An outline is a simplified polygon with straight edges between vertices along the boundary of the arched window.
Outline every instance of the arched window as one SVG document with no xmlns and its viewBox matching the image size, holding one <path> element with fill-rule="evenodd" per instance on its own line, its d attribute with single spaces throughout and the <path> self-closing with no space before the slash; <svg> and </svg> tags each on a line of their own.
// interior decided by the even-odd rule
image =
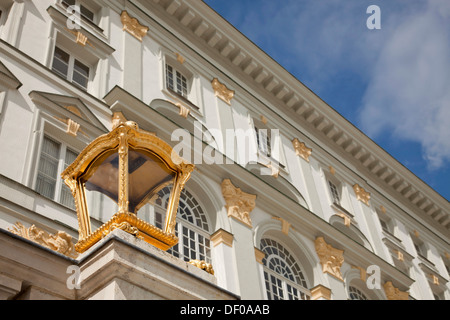
<svg viewBox="0 0 450 320">
<path fill-rule="evenodd" d="M 179 206 L 177 216 L 176 234 L 179 239 L 179 243 L 167 251 L 176 257 L 188 262 L 192 260 L 200 260 L 211 264 L 210 243 L 210 233 L 206 215 L 198 202 L 192 194 L 184 188 L 180 195 Z M 145 214 L 147 219 L 160 229 L 164 225 L 165 215 L 168 203 L 171 187 L 166 187 L 159 192 L 152 206 L 147 206 Z"/>
<path fill-rule="evenodd" d="M 264 278 L 267 296 L 267 299 L 272 300 L 309 300 L 309 292 L 304 274 L 299 264 L 291 253 L 279 243 L 271 239 L 266 238 L 261 240 L 261 250 L 265 253 L 265 257 L 263 260 Z"/>
<path fill-rule="evenodd" d="M 368 300 L 368 299 L 364 293 L 358 289 L 352 286 L 350 286 L 348 290 L 349 292 L 349 299 L 352 300 Z"/>
</svg>

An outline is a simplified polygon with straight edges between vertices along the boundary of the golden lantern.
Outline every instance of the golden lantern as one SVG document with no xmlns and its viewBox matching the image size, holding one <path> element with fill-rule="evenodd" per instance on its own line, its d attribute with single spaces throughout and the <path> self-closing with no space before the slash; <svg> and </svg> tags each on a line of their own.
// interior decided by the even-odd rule
<svg viewBox="0 0 450 320">
<path fill-rule="evenodd" d="M 154 134 L 139 129 L 136 123 L 129 121 L 120 124 L 109 133 L 99 137 L 83 150 L 77 158 L 61 175 L 66 184 L 70 189 L 75 201 L 79 225 L 79 240 L 75 247 L 78 252 L 84 252 L 115 229 L 121 229 L 163 250 L 167 250 L 178 243 L 178 239 L 175 234 L 176 216 L 180 195 L 195 166 L 187 163 L 166 143 Z M 160 191 L 168 186 L 172 186 L 169 198 L 163 227 L 159 228 L 138 217 L 138 212 L 141 208 L 155 199 Z M 113 203 L 114 212 L 110 212 L 111 217 L 96 229 L 92 230 L 90 211 L 95 211 L 95 207 L 89 208 L 87 195 L 89 193 Z M 98 220 L 94 219 L 95 224 L 99 224 Z"/>
</svg>

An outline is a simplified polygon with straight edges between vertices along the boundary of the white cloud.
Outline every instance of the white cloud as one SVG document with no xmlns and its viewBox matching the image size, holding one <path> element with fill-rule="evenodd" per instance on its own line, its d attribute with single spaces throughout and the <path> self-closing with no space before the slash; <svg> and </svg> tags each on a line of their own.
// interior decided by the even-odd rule
<svg viewBox="0 0 450 320">
<path fill-rule="evenodd" d="M 348 85 L 364 92 L 361 105 L 331 105 L 338 110 L 345 109 L 347 114 L 357 112 L 360 116 L 355 118 L 358 126 L 373 139 L 389 136 L 397 141 L 412 141 L 420 143 L 423 149 L 423 158 L 427 161 L 429 169 L 438 169 L 450 161 L 450 0 L 426 0 L 401 2 L 388 0 L 380 0 L 376 2 L 381 7 L 382 30 L 367 30 L 366 25 L 368 5 L 375 3 L 371 0 L 334 0 L 312 1 L 288 0 L 279 1 L 260 0 L 257 9 L 252 2 L 242 2 L 249 6 L 235 18 L 239 29 L 260 45 L 282 65 L 293 72 L 301 81 L 322 97 L 326 96 L 334 102 L 333 96 L 341 94 L 338 90 L 346 87 L 345 80 L 350 79 Z M 354 97 L 348 97 L 348 101 L 358 104 L 359 90 Z M 341 103 L 346 103 L 342 98 Z"/>
<path fill-rule="evenodd" d="M 400 23 L 387 41 L 381 52 L 380 57 L 375 67 L 364 97 L 364 103 L 360 117 L 363 130 L 373 137 L 383 134 L 387 130 L 392 132 L 391 136 L 396 139 L 405 139 L 418 142 L 422 145 L 424 158 L 427 162 L 430 169 L 438 169 L 450 160 L 450 25 L 450 2 L 446 1 L 429 0 L 427 10 L 414 13 Z"/>
</svg>

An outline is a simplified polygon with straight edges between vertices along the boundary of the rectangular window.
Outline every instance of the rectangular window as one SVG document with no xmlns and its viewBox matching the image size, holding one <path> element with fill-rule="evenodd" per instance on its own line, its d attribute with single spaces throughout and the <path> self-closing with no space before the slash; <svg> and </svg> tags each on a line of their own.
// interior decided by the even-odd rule
<svg viewBox="0 0 450 320">
<path fill-rule="evenodd" d="M 188 95 L 187 78 L 181 73 L 170 65 L 166 64 L 166 88 L 172 91 L 186 99 L 188 99 Z"/>
<path fill-rule="evenodd" d="M 68 74 L 69 68 L 70 55 L 59 48 L 55 47 L 52 69 L 54 71 L 62 76 L 67 78 Z"/>
<path fill-rule="evenodd" d="M 271 140 L 270 136 L 269 131 L 268 129 L 258 129 L 256 126 L 255 129 L 257 140 L 258 147 L 259 151 L 265 155 L 270 157 L 271 155 Z"/>
<path fill-rule="evenodd" d="M 85 90 L 87 90 L 89 82 L 90 70 L 88 66 L 76 59 L 68 53 L 56 46 L 55 48 L 52 66 L 52 70 L 56 73 L 61 76 Z"/>
<path fill-rule="evenodd" d="M 57 201 L 70 208 L 75 209 L 75 203 L 71 191 L 64 183 L 60 177 L 61 172 L 76 159 L 79 154 L 47 136 L 44 136 L 39 162 L 35 190 L 42 195 L 55 201 Z"/>
<path fill-rule="evenodd" d="M 388 233 L 391 233 L 387 222 L 381 219 L 380 218 L 380 223 L 383 230 L 384 231 Z"/>
<path fill-rule="evenodd" d="M 330 191 L 333 203 L 339 204 L 340 206 L 340 195 L 338 189 L 338 188 L 334 183 L 329 180 L 328 181 L 329 189 Z"/>
<path fill-rule="evenodd" d="M 38 170 L 38 174 L 36 186 L 36 191 L 46 197 L 53 199 L 55 196 L 59 163 L 59 157 L 61 148 L 60 144 L 52 140 L 47 137 L 44 137 Z"/>
<path fill-rule="evenodd" d="M 79 61 L 75 59 L 74 64 L 73 77 L 72 82 L 79 85 L 80 86 L 85 89 L 87 89 L 89 80 L 89 67 L 88 67 Z"/>
<path fill-rule="evenodd" d="M 90 22 L 94 23 L 95 15 L 95 13 L 84 5 L 78 0 L 62 0 L 62 4 L 66 7 L 74 6 L 78 6 L 80 9 L 80 11 L 81 17 L 86 19 Z"/>
</svg>

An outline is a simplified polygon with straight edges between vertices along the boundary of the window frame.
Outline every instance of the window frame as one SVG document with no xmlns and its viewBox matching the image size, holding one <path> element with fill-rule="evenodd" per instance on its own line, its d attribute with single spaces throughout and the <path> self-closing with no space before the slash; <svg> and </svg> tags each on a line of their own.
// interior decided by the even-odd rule
<svg viewBox="0 0 450 320">
<path fill-rule="evenodd" d="M 62 202 L 61 196 L 64 191 L 64 188 L 68 188 L 60 177 L 61 172 L 67 167 L 66 162 L 66 158 L 68 150 L 75 154 L 79 155 L 80 152 L 74 147 L 63 139 L 58 139 L 52 134 L 46 131 L 44 131 L 40 138 L 39 146 L 37 156 L 37 164 L 35 170 L 35 175 L 32 189 L 46 198 L 58 203 L 70 209 L 75 210 L 75 201 L 72 205 L 68 205 Z M 38 181 L 40 173 L 40 167 L 42 159 L 43 149 L 45 139 L 51 140 L 53 142 L 59 144 L 58 156 L 57 161 L 57 171 L 55 179 L 54 193 L 52 197 L 42 194 L 38 189 Z"/>
<path fill-rule="evenodd" d="M 342 206 L 342 183 L 338 182 L 337 183 L 335 179 L 331 179 L 328 177 L 326 178 L 327 182 L 327 188 L 332 204 L 335 204 L 339 206 Z"/>
<path fill-rule="evenodd" d="M 210 264 L 212 260 L 212 246 L 210 230 L 210 223 L 209 218 L 201 203 L 197 200 L 198 198 L 191 192 L 185 188 L 180 195 L 180 203 L 176 219 L 175 233 L 179 240 L 178 244 L 166 251 L 177 258 L 186 262 L 193 260 L 200 260 Z M 148 211 L 140 214 L 145 215 L 144 220 L 148 221 L 159 228 L 163 227 L 166 212 L 166 208 L 156 202 L 161 198 L 157 197 L 153 206 L 145 206 L 140 208 Z M 194 223 L 185 219 L 181 216 L 180 211 L 183 205 L 187 205 Z M 209 229 L 207 230 L 197 225 L 200 219 L 201 223 Z M 196 215 L 195 208 L 200 208 Z M 184 254 L 186 249 L 188 249 L 188 255 Z M 167 192 L 165 188 L 159 192 Z M 190 203 L 196 204 L 193 208 Z M 183 232 L 187 230 L 188 235 Z M 191 241 L 195 241 L 193 246 Z"/>
<path fill-rule="evenodd" d="M 51 71 L 69 82 L 82 90 L 88 92 L 90 88 L 92 81 L 94 67 L 84 61 L 74 54 L 69 51 L 66 47 L 56 44 L 54 47 L 51 63 Z M 79 83 L 74 80 L 75 66 L 77 62 L 88 69 L 89 73 L 86 79 L 87 81 L 86 87 Z M 65 76 L 63 72 L 54 68 L 55 63 L 55 59 L 60 60 L 56 56 L 57 49 L 68 56 L 67 69 L 67 73 Z M 61 61 L 61 63 L 66 63 L 65 61 Z"/>
<path fill-rule="evenodd" d="M 258 126 L 260 125 L 255 124 L 254 126 L 256 141 L 258 152 L 265 156 L 269 158 L 272 158 L 272 138 L 270 133 L 272 129 L 270 129 Z"/>
<path fill-rule="evenodd" d="M 100 14 L 101 8 L 96 8 L 92 5 L 92 1 L 88 2 L 89 1 L 77 0 L 71 0 L 75 3 L 74 4 L 70 4 L 66 2 L 68 0 L 60 0 L 60 2 L 61 6 L 67 10 L 70 6 L 76 6 L 80 8 L 80 17 L 82 21 L 95 28 L 99 28 L 100 18 Z M 83 8 L 89 11 L 93 16 L 92 20 L 82 12 L 82 8 Z"/>
<path fill-rule="evenodd" d="M 353 301 L 354 300 L 370 300 L 368 296 L 361 290 L 358 287 L 351 285 L 348 288 L 348 299 Z M 356 295 L 362 298 L 364 299 L 352 299 L 352 295 Z"/>
<path fill-rule="evenodd" d="M 267 163 L 277 164 L 276 165 L 280 172 L 285 172 L 283 173 L 288 174 L 288 170 L 286 164 L 286 158 L 284 154 L 282 136 L 281 130 L 271 128 L 264 122 L 259 118 L 253 115 L 254 114 L 249 114 L 249 124 L 253 130 L 254 140 L 258 162 L 266 164 Z M 278 130 L 279 134 L 272 135 L 272 130 Z M 265 140 L 266 144 L 261 144 L 261 140 Z"/>
<path fill-rule="evenodd" d="M 308 285 L 304 270 L 299 261 L 283 243 L 276 239 L 269 237 L 263 237 L 260 242 L 260 250 L 265 253 L 262 263 L 262 279 L 263 293 L 266 300 L 273 299 L 274 295 L 274 285 L 277 285 L 277 289 L 281 289 L 283 296 L 282 300 L 310 300 L 311 296 L 310 290 L 307 287 Z M 287 253 L 290 259 L 294 261 L 300 274 L 295 274 L 295 267 L 289 264 L 287 260 L 279 255 L 269 254 L 269 255 L 263 250 L 269 246 L 263 247 L 263 241 L 269 241 L 275 243 L 277 246 L 282 248 L 285 254 Z M 268 266 L 267 262 L 275 259 L 280 260 L 284 262 L 292 273 L 294 278 L 296 278 L 305 283 L 301 284 L 287 278 L 282 274 L 275 271 Z M 296 297 L 300 299 L 291 299 L 295 296 L 291 293 L 296 290 L 298 294 Z M 276 279 L 277 284 L 272 283 L 272 279 Z M 293 290 L 292 291 L 288 290 L 290 286 Z M 269 248 L 274 248 L 271 244 Z M 271 296 L 269 298 L 269 290 Z"/>
</svg>

